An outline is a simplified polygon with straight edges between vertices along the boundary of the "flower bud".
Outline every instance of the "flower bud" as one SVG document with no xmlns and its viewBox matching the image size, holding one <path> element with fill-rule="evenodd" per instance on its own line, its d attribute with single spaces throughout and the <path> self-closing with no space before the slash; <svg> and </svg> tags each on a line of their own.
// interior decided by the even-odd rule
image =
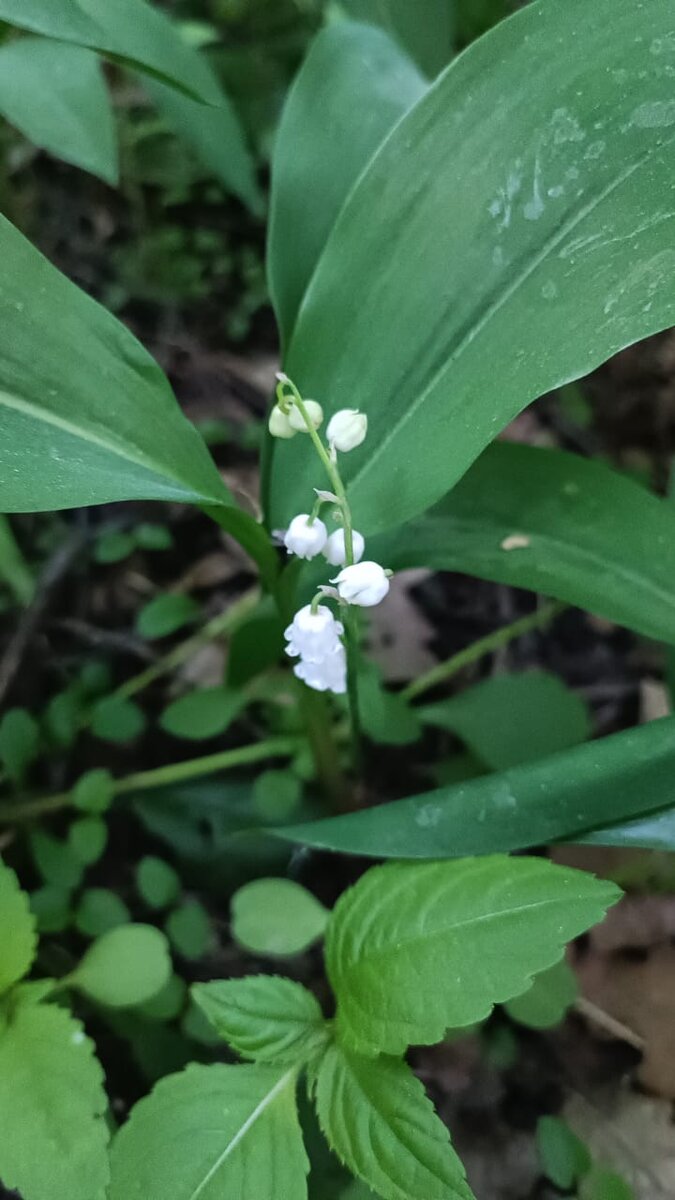
<svg viewBox="0 0 675 1200">
<path fill-rule="evenodd" d="M 347 679 L 346 656 L 344 649 L 341 645 L 336 652 L 316 663 L 303 659 L 293 668 L 294 674 L 312 689 L 320 691 L 329 691 L 335 694 L 344 694 L 347 689 Z"/>
<path fill-rule="evenodd" d="M 276 404 L 271 411 L 268 423 L 268 427 L 270 434 L 274 437 L 284 439 L 290 439 L 296 435 L 296 431 L 290 423 L 289 416 Z"/>
<path fill-rule="evenodd" d="M 346 562 L 346 542 L 344 529 L 339 529 L 329 536 L 323 551 L 324 556 L 330 564 L 344 566 Z M 353 553 L 355 564 L 361 561 L 365 548 L 365 542 L 363 536 L 356 531 L 352 531 L 352 538 Z"/>
<path fill-rule="evenodd" d="M 318 429 L 321 425 L 323 421 L 323 410 L 321 406 L 318 402 L 311 400 L 304 400 L 303 404 L 310 422 L 314 429 Z M 297 406 L 293 405 L 290 410 L 289 417 L 290 424 L 293 430 L 297 432 L 309 432 L 304 416 Z"/>
<path fill-rule="evenodd" d="M 361 445 L 367 435 L 368 423 L 368 418 L 365 414 L 353 409 L 344 409 L 339 411 L 330 419 L 326 433 L 329 444 L 339 451 L 347 452 Z"/>
<path fill-rule="evenodd" d="M 284 537 L 284 544 L 288 552 L 304 559 L 312 559 L 322 552 L 327 540 L 327 530 L 325 524 L 316 517 L 312 522 L 309 514 L 300 514 L 293 519 Z"/>
<path fill-rule="evenodd" d="M 379 564 L 370 561 L 366 561 L 344 568 L 333 582 L 337 585 L 340 598 L 348 603 L 363 607 L 370 607 L 379 604 L 387 594 L 390 586 L 387 574 Z"/>
</svg>

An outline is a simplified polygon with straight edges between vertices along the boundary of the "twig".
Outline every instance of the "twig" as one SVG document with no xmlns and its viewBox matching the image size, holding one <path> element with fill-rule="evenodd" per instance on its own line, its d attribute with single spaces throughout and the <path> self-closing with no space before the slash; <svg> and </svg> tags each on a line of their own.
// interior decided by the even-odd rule
<svg viewBox="0 0 675 1200">
<path fill-rule="evenodd" d="M 645 1039 L 627 1026 L 584 997 L 578 997 L 574 1004 L 575 1010 L 589 1022 L 596 1025 L 613 1038 L 620 1040 L 630 1045 L 640 1052 L 644 1051 L 646 1044 Z"/>
</svg>

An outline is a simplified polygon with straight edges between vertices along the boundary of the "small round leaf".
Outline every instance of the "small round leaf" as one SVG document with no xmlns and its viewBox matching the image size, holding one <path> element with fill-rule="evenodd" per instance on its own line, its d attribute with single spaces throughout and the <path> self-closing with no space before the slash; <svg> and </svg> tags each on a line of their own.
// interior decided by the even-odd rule
<svg viewBox="0 0 675 1200">
<path fill-rule="evenodd" d="M 268 956 L 290 956 L 303 952 L 323 935 L 330 914 L 311 893 L 295 882 L 285 879 L 270 878 L 254 881 L 239 889 L 232 899 L 232 933 L 237 942 L 250 951 Z"/>
<path fill-rule="evenodd" d="M 165 987 L 171 975 L 171 962 L 166 938 L 156 927 L 140 924 L 129 924 L 110 931 L 94 942 L 70 977 L 71 983 L 97 1002 L 110 1007 L 132 1007 L 147 1002 Z"/>
</svg>

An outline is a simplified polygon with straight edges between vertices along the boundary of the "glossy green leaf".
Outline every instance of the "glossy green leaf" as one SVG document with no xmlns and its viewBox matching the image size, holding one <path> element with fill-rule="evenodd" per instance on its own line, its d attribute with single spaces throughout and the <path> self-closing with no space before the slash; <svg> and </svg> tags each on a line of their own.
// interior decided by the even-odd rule
<svg viewBox="0 0 675 1200">
<path fill-rule="evenodd" d="M 219 104 L 219 92 L 212 74 L 203 58 L 183 41 L 176 29 L 157 7 L 139 0 L 81 0 L 0 0 L 0 19 L 16 26 L 57 40 L 91 48 L 115 60 L 121 60 L 149 74 L 163 79 L 189 94 L 212 104 Z"/>
<path fill-rule="evenodd" d="M 267 975 L 260 975 L 196 985 L 192 989 L 194 999 L 219 1035 L 242 1057 L 262 1062 L 275 1062 L 285 1064 L 300 1064 L 321 1050 L 327 1037 L 326 1026 L 319 1004 L 311 992 L 293 980 Z"/>
<path fill-rule="evenodd" d="M 189 740 L 205 740 L 218 736 L 226 731 L 246 703 L 246 699 L 241 692 L 221 687 L 214 687 L 194 690 L 172 702 L 164 711 L 160 719 L 160 724 L 164 731 L 176 737 Z"/>
<path fill-rule="evenodd" d="M 538 591 L 604 616 L 650 637 L 675 642 L 675 511 L 672 506 L 599 462 L 564 452 L 508 443 L 495 443 L 480 457 L 454 490 L 419 520 L 370 542 L 369 552 L 395 569 L 419 565 L 459 572 Z"/>
<path fill-rule="evenodd" d="M 255 178 L 255 167 L 246 143 L 242 126 L 231 102 L 221 89 L 216 79 L 212 86 L 220 92 L 217 107 L 203 104 L 158 81 L 147 79 L 144 85 L 157 108 L 177 135 L 193 149 L 198 158 L 228 190 L 241 198 L 255 214 L 262 213 L 262 197 Z"/>
<path fill-rule="evenodd" d="M 36 946 L 35 921 L 30 909 L 29 900 L 26 894 L 21 890 L 15 873 L 3 864 L 0 859 L 0 995 L 17 982 L 27 973 L 32 963 Z"/>
<path fill-rule="evenodd" d="M 576 977 L 566 959 L 561 959 L 557 964 L 535 977 L 530 988 L 521 995 L 514 998 L 505 1005 L 506 1010 L 511 1018 L 521 1024 L 533 1029 L 543 1029 L 553 1027 L 562 1021 L 566 1013 L 577 997 L 579 989 Z"/>
<path fill-rule="evenodd" d="M 365 535 L 397 526 L 439 500 L 502 428 L 537 395 L 585 374 L 621 348 L 674 322 L 675 296 L 669 282 L 675 260 L 671 168 L 674 116 L 671 75 L 675 58 L 671 0 L 653 0 L 638 7 L 632 0 L 567 0 L 563 5 L 544 1 L 528 5 L 467 49 L 393 130 L 358 181 L 333 228 L 305 297 L 284 368 L 304 393 L 323 402 L 327 415 L 348 404 L 365 410 L 371 421 L 367 441 L 344 460 L 356 525 Z M 281 526 L 307 503 L 317 471 L 298 438 L 276 450 L 272 484 L 271 525 Z"/>
<path fill-rule="evenodd" d="M 130 924 L 110 930 L 93 943 L 69 978 L 72 985 L 100 1004 L 118 1008 L 131 1007 L 149 1000 L 165 986 L 171 974 L 171 964 L 166 937 L 152 925 Z"/>
<path fill-rule="evenodd" d="M 434 77 L 450 60 L 453 50 L 455 20 L 454 15 L 455 0 L 417 0 L 413 6 L 409 0 L 340 0 L 341 6 L 352 18 L 380 25 L 397 39 L 428 77 Z"/>
<path fill-rule="evenodd" d="M 109 1174 L 107 1153 L 108 1127 L 105 1118 L 107 1103 L 101 1067 L 95 1059 L 93 1045 L 85 1036 L 81 1026 L 63 1009 L 50 1005 L 25 1002 L 17 1005 L 9 1020 L 0 1016 L 0 1179 L 7 1189 L 19 1191 L 24 1200 L 94 1200 L 104 1196 Z"/>
<path fill-rule="evenodd" d="M 268 263 L 270 288 L 282 337 L 288 344 L 305 291 L 332 226 L 354 182 L 393 125 L 422 94 L 426 86 L 418 71 L 391 39 L 378 30 L 350 22 L 330 26 L 318 36 L 306 58 L 289 95 L 276 141 L 273 164 Z"/>
<path fill-rule="evenodd" d="M 292 956 L 305 950 L 323 935 L 328 918 L 327 910 L 307 889 L 289 879 L 257 879 L 239 889 L 232 899 L 232 933 L 237 942 L 250 951 L 267 956 Z"/>
<path fill-rule="evenodd" d="M 606 825 L 609 821 L 632 818 L 672 806 L 672 781 L 675 768 L 675 718 L 664 719 L 581 746 L 532 763 L 345 816 L 275 830 L 275 835 L 315 847 L 383 858 L 440 858 L 522 849 L 563 839 L 579 841 L 578 835 Z"/>
<path fill-rule="evenodd" d="M 583 873 L 554 866 L 547 859 L 492 857 L 454 862 L 399 863 L 373 868 L 339 900 L 329 925 L 326 940 L 327 971 L 337 999 L 337 1031 L 346 1045 L 364 1054 L 403 1053 L 409 1044 L 430 1044 L 442 1040 L 446 1029 L 467 1026 L 487 1017 L 494 1005 L 521 994 L 534 975 L 552 966 L 561 956 L 564 944 L 600 920 L 621 894 L 616 886 Z"/>
<path fill-rule="evenodd" d="M 0 254 L 3 264 L 3 286 L 0 298 L 0 504 L 6 511 L 40 511 L 133 498 L 173 499 L 196 503 L 230 504 L 229 496 L 201 440 L 179 410 L 168 383 L 158 366 L 119 322 L 64 277 L 3 218 L 0 222 Z"/>
<path fill-rule="evenodd" d="M 480 760 L 493 770 L 502 770 L 538 759 L 586 740 L 590 735 L 591 729 L 587 708 L 583 701 L 556 676 L 543 670 L 524 673 L 497 675 L 483 681 L 453 697 L 417 710 L 422 721 L 455 733 Z"/>
<path fill-rule="evenodd" d="M 337 1045 L 331 1045 L 312 1074 L 312 1088 L 320 1124 L 327 1141 L 342 1162 L 384 1200 L 474 1200 L 462 1164 L 452 1148 L 448 1130 L 437 1115 L 421 1083 L 403 1060 L 387 1057 L 366 1059 Z"/>
<path fill-rule="evenodd" d="M 116 136 L 111 103 L 96 55 L 90 50 L 40 37 L 25 37 L 0 47 L 0 113 L 32 142 L 66 161 L 91 172 L 109 183 L 116 183 L 118 176 Z"/>
<path fill-rule="evenodd" d="M 591 1158 L 588 1150 L 580 1140 L 564 1122 L 554 1117 L 544 1116 L 537 1122 L 536 1143 L 538 1155 L 545 1174 L 557 1187 L 565 1191 L 571 1190 L 581 1177 L 587 1173 L 591 1164 Z"/>
<path fill-rule="evenodd" d="M 208 1200 L 243 1196 L 264 1200 L 307 1200 L 306 1176 L 308 1168 L 295 1106 L 293 1068 L 254 1065 L 228 1066 L 218 1064 L 209 1066 L 192 1065 L 181 1074 L 162 1079 L 149 1097 L 138 1103 L 113 1143 L 111 1200 Z"/>
</svg>

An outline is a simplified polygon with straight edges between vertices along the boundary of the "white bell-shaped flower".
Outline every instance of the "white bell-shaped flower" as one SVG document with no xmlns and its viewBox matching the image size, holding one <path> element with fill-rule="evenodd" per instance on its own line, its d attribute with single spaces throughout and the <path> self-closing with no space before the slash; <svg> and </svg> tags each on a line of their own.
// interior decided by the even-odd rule
<svg viewBox="0 0 675 1200">
<path fill-rule="evenodd" d="M 350 409 L 344 409 L 337 412 L 330 420 L 326 432 L 328 443 L 338 451 L 347 452 L 361 445 L 367 435 L 368 425 L 368 419 L 366 415 L 358 410 Z"/>
<path fill-rule="evenodd" d="M 276 404 L 270 414 L 268 424 L 270 434 L 274 437 L 282 439 L 289 439 L 295 437 L 297 432 L 292 426 L 288 415 Z"/>
<path fill-rule="evenodd" d="M 318 429 L 322 424 L 324 417 L 323 410 L 320 404 L 313 400 L 304 400 L 303 404 L 308 417 L 314 429 Z M 293 405 L 290 410 L 289 419 L 291 427 L 297 432 L 309 433 L 304 416 L 297 406 Z"/>
<path fill-rule="evenodd" d="M 310 514 L 299 514 L 291 522 L 284 536 L 284 545 L 289 553 L 303 559 L 312 559 L 322 552 L 326 544 L 328 536 L 325 524 L 318 518 L 311 519 Z"/>
<path fill-rule="evenodd" d="M 329 691 L 335 694 L 344 694 L 347 689 L 347 677 L 346 654 L 344 649 L 341 645 L 338 650 L 324 658 L 319 663 L 310 662 L 303 658 L 294 668 L 294 674 L 312 689 L 324 692 Z"/>
<path fill-rule="evenodd" d="M 339 529 L 329 536 L 323 551 L 323 555 L 331 565 L 345 566 L 346 562 L 346 542 L 344 529 Z M 365 548 L 365 541 L 362 535 L 356 531 L 352 531 L 352 540 L 353 554 L 355 563 L 359 563 L 363 556 Z"/>
<path fill-rule="evenodd" d="M 388 575 L 380 565 L 371 561 L 365 561 L 344 568 L 332 582 L 336 584 L 340 598 L 347 603 L 362 607 L 371 607 L 380 603 L 388 593 L 390 586 Z"/>
<path fill-rule="evenodd" d="M 344 628 L 326 605 L 319 605 L 314 613 L 310 605 L 306 605 L 297 612 L 292 622 L 285 631 L 285 637 L 287 641 L 286 653 L 293 657 L 299 656 L 309 663 L 317 663 L 343 649 L 340 639 Z"/>
</svg>

